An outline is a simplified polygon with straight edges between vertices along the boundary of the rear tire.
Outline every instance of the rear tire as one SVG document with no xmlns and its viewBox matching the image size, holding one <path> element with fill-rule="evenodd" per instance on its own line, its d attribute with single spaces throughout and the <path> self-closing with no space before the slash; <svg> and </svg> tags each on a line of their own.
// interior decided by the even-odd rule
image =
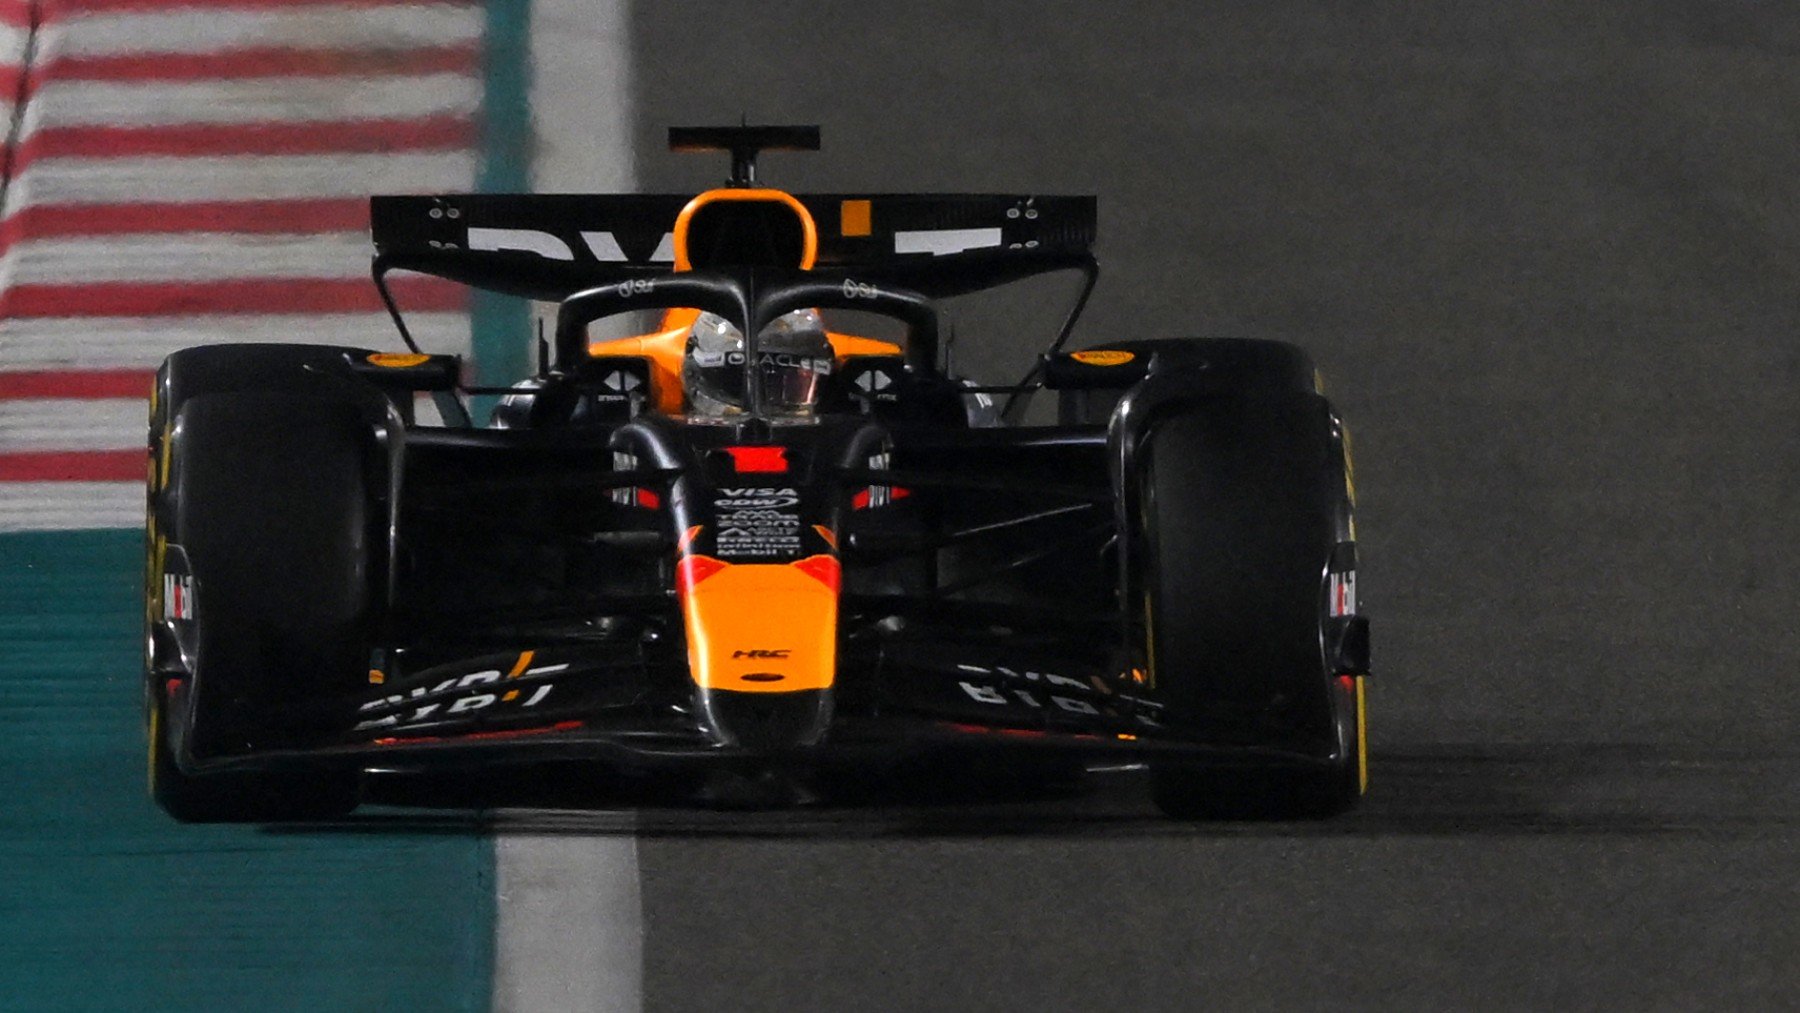
<svg viewBox="0 0 1800 1013">
<path fill-rule="evenodd" d="M 1362 794 L 1361 745 L 1356 717 L 1356 687 L 1330 672 L 1321 646 L 1325 613 L 1324 575 L 1348 508 L 1343 457 L 1330 407 L 1320 396 L 1295 388 L 1288 377 L 1234 384 L 1154 423 L 1143 443 L 1141 468 L 1145 579 L 1152 675 L 1176 725 L 1222 745 L 1279 745 L 1330 759 L 1307 767 L 1205 766 L 1168 762 L 1152 765 L 1153 796 L 1165 814 L 1182 819 L 1320 818 L 1343 812 Z"/>
</svg>

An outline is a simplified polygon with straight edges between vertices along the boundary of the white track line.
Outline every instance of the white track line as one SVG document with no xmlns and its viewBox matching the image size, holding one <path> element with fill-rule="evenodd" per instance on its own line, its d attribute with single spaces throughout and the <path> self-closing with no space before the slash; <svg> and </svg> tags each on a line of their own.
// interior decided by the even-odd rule
<svg viewBox="0 0 1800 1013">
<path fill-rule="evenodd" d="M 628 0 L 610 0 L 600 3 L 577 0 L 538 0 L 532 8 L 532 51 L 535 63 L 533 114 L 536 147 L 533 165 L 533 190 L 542 193 L 596 193 L 632 191 L 636 184 L 631 140 L 633 125 L 633 77 L 629 35 Z"/>
<path fill-rule="evenodd" d="M 545 1011 L 584 1011 L 631 1013 L 641 1009 L 642 919 L 635 837 L 557 833 L 502 835 L 495 840 L 497 907 L 493 1009 L 498 1013 L 541 1013 Z"/>
<path fill-rule="evenodd" d="M 634 1013 L 642 1008 L 643 931 L 636 844 L 632 836 L 502 835 L 496 842 L 497 911 L 493 1008 L 501 1013 L 604 1010 Z M 532 7 L 531 44 L 535 85 L 532 104 L 537 149 L 533 187 L 541 192 L 628 191 L 632 189 L 629 0 L 536 0 Z"/>
</svg>

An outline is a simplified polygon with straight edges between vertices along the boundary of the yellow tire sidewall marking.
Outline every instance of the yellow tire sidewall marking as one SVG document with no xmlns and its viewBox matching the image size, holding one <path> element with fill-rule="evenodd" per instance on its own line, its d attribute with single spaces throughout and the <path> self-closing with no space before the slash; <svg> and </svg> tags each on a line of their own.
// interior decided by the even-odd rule
<svg viewBox="0 0 1800 1013">
<path fill-rule="evenodd" d="M 1368 768 L 1368 749 L 1366 727 L 1365 681 L 1363 676 L 1356 676 L 1354 689 L 1356 709 L 1358 780 L 1360 794 L 1366 794 L 1369 781 Z"/>
<path fill-rule="evenodd" d="M 157 786 L 156 758 L 161 731 L 161 716 L 162 706 L 160 701 L 153 701 L 150 708 L 147 737 L 148 746 L 147 765 L 147 779 L 149 792 L 153 797 Z"/>
</svg>

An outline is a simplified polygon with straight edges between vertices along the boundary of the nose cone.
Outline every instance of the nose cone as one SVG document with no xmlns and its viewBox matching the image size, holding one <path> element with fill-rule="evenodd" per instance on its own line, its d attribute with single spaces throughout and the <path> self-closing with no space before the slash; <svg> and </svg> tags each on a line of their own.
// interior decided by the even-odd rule
<svg viewBox="0 0 1800 1013">
<path fill-rule="evenodd" d="M 735 564 L 691 553 L 682 559 L 677 578 L 684 614 L 690 673 L 699 710 L 711 735 L 718 744 L 773 751 L 814 744 L 822 739 L 830 719 L 838 630 L 838 560 L 825 554 L 782 564 Z"/>
<path fill-rule="evenodd" d="M 831 716 L 831 691 L 822 689 L 769 693 L 697 688 L 698 702 L 709 732 L 718 744 L 766 752 L 776 752 L 817 744 L 823 737 Z"/>
</svg>

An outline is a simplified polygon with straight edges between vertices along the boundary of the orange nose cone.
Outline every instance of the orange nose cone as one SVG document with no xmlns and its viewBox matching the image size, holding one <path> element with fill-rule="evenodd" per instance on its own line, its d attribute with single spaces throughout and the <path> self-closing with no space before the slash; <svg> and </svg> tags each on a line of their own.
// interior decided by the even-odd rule
<svg viewBox="0 0 1800 1013">
<path fill-rule="evenodd" d="M 838 602 L 838 561 L 821 554 L 789 564 L 729 564 L 709 557 L 685 556 L 678 572 L 703 578 L 683 580 L 681 590 L 691 676 L 700 689 L 768 693 L 829 689 L 835 678 Z"/>
</svg>

